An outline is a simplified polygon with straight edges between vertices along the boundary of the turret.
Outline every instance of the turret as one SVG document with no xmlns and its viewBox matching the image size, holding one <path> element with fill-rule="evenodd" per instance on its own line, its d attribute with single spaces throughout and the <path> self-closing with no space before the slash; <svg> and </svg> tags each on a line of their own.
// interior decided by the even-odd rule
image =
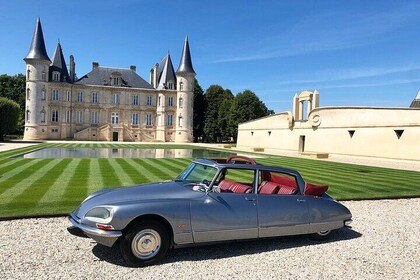
<svg viewBox="0 0 420 280">
<path fill-rule="evenodd" d="M 49 109 L 46 104 L 47 85 L 49 74 L 49 67 L 51 63 L 46 50 L 40 19 L 38 17 L 31 45 L 28 53 L 24 59 L 26 63 L 26 95 L 25 118 L 25 126 L 24 139 L 28 140 L 47 139 L 47 131 L 44 127 L 46 123 L 48 113 L 45 111 Z"/>
<path fill-rule="evenodd" d="M 49 69 L 49 81 L 56 82 L 66 82 L 70 83 L 71 79 L 69 75 L 64 57 L 60 43 L 58 43 L 56 47 L 55 51 L 53 55 L 53 61 L 50 66 Z"/>
<path fill-rule="evenodd" d="M 180 62 L 178 69 L 176 72 L 177 84 L 177 108 L 176 129 L 175 142 L 193 142 L 193 109 L 194 79 L 196 74 L 193 68 L 192 63 L 188 39 L 186 36 Z"/>
</svg>

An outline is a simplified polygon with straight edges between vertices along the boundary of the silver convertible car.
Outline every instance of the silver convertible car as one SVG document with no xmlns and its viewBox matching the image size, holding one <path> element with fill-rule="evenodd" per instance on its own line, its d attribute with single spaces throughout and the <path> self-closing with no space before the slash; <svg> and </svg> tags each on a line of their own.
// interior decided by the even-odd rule
<svg viewBox="0 0 420 280">
<path fill-rule="evenodd" d="M 306 183 L 297 171 L 279 167 L 262 165 L 249 158 L 241 156 L 231 156 L 224 160 L 206 159 L 198 159 L 193 161 L 175 180 L 113 189 L 103 189 L 88 196 L 77 209 L 70 214 L 69 219 L 73 225 L 67 229 L 74 235 L 93 238 L 96 242 L 110 247 L 118 243 L 123 257 L 130 266 L 145 266 L 153 264 L 161 260 L 170 248 L 215 242 L 261 238 L 290 235 L 307 234 L 316 239 L 322 240 L 328 238 L 332 231 L 350 225 L 352 215 L 348 209 L 325 193 L 328 187 Z"/>
</svg>

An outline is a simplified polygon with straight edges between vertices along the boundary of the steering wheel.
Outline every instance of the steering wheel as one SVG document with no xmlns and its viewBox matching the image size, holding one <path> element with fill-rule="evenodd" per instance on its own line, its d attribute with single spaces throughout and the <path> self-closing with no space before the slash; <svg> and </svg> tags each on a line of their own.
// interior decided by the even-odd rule
<svg viewBox="0 0 420 280">
<path fill-rule="evenodd" d="M 236 159 L 239 159 L 241 161 L 245 161 L 245 163 L 249 164 L 253 164 L 253 165 L 257 164 L 255 160 L 251 158 L 245 156 L 235 155 L 229 155 L 226 161 L 228 163 L 234 163 Z"/>
<path fill-rule="evenodd" d="M 203 184 L 207 186 L 211 185 L 210 184 L 210 182 L 206 179 L 204 179 L 200 182 Z"/>
</svg>

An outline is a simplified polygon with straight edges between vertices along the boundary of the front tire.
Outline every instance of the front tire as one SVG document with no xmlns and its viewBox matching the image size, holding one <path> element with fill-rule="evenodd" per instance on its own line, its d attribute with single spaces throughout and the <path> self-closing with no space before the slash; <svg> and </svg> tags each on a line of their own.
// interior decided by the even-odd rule
<svg viewBox="0 0 420 280">
<path fill-rule="evenodd" d="M 310 238 L 315 240 L 320 241 L 328 240 L 330 237 L 332 233 L 332 230 L 328 230 L 326 231 L 321 231 L 316 233 L 310 234 Z"/>
<path fill-rule="evenodd" d="M 169 234 L 163 225 L 154 221 L 145 221 L 137 224 L 128 231 L 128 233 L 123 236 L 120 243 L 120 247 L 121 253 L 124 259 L 130 266 L 141 267 L 155 264 L 161 260 L 167 253 L 169 246 Z"/>
</svg>

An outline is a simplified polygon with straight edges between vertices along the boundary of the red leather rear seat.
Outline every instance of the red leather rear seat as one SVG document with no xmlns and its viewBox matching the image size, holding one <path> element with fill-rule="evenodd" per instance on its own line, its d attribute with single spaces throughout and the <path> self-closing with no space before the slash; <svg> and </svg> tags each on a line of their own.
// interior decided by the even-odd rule
<svg viewBox="0 0 420 280">
<path fill-rule="evenodd" d="M 283 186 L 294 187 L 292 188 L 297 189 L 297 184 L 295 179 L 289 178 L 284 176 L 280 176 L 275 174 L 271 174 L 271 178 L 270 181 L 277 183 Z"/>
<path fill-rule="evenodd" d="M 288 186 L 280 186 L 280 188 L 278 192 L 277 193 L 277 194 L 286 195 L 290 195 L 298 193 L 297 188 Z"/>
<path fill-rule="evenodd" d="M 262 194 L 276 194 L 279 190 L 280 187 L 279 184 L 273 182 L 265 181 L 263 181 L 259 189 L 259 193 Z"/>
</svg>

